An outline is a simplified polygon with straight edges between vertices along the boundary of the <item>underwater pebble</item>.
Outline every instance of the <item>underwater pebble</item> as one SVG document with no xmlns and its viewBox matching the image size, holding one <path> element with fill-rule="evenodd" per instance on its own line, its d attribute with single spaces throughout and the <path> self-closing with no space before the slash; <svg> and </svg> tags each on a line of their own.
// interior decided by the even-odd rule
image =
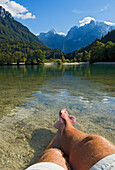
<svg viewBox="0 0 115 170">
<path fill-rule="evenodd" d="M 29 139 L 33 138 L 32 137 L 31 134 L 26 134 L 26 138 Z"/>
</svg>

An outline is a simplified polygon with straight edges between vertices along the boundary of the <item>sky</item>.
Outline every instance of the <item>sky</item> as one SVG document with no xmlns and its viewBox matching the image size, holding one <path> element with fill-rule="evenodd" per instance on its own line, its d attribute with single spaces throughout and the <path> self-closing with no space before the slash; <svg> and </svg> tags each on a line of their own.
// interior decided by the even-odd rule
<svg viewBox="0 0 115 170">
<path fill-rule="evenodd" d="M 19 21 L 19 22 L 28 27 L 31 32 L 35 34 L 39 34 L 41 32 L 47 32 L 51 29 L 53 28 L 59 33 L 67 33 L 71 27 L 76 26 L 74 25 L 80 26 L 84 25 L 86 23 L 90 22 L 91 19 L 98 21 L 105 21 L 109 23 L 109 24 L 114 23 L 115 23 L 115 0 L 0 0 L 0 6 L 2 6 L 8 11 L 11 13 L 15 20 Z"/>
</svg>

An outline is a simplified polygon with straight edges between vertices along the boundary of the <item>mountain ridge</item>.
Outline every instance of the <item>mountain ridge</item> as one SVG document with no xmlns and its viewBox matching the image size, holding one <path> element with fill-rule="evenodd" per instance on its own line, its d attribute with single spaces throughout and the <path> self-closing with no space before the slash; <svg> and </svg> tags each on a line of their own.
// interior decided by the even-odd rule
<svg viewBox="0 0 115 170">
<path fill-rule="evenodd" d="M 54 35 L 52 30 L 52 34 L 48 34 L 51 33 L 51 30 L 46 33 L 40 33 L 38 36 L 39 39 L 43 42 L 49 47 L 55 49 L 55 48 L 59 48 L 61 50 L 66 53 L 72 52 L 79 49 L 84 47 L 91 43 L 97 39 L 102 39 L 100 38 L 106 35 L 106 34 L 114 29 L 115 29 L 115 27 L 114 25 L 112 26 L 104 22 L 100 22 L 93 20 L 91 20 L 90 23 L 84 25 L 79 27 L 78 26 L 74 26 L 71 28 L 70 29 L 65 36 L 60 35 L 60 34 L 55 31 Z"/>
<path fill-rule="evenodd" d="M 0 16 L 4 18 L 6 18 L 9 19 L 7 18 L 14 19 L 11 14 L 7 11 L 1 6 L 0 7 Z"/>
<path fill-rule="evenodd" d="M 0 39 L 2 40 L 6 40 L 10 39 L 18 41 L 30 41 L 37 42 L 45 46 L 47 46 L 44 43 L 39 40 L 37 36 L 36 36 L 32 33 L 30 32 L 28 28 L 17 21 L 12 17 L 12 15 L 1 6 L 0 7 Z"/>
</svg>

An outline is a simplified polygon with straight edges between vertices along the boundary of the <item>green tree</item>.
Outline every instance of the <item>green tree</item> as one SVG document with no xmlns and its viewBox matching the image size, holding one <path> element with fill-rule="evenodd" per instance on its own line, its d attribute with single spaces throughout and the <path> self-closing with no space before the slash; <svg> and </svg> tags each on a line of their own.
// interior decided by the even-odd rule
<svg viewBox="0 0 115 170">
<path fill-rule="evenodd" d="M 73 62 L 76 62 L 77 61 L 76 57 L 74 57 Z"/>
<path fill-rule="evenodd" d="M 89 61 L 89 54 L 85 49 L 83 52 L 82 61 L 85 62 Z"/>
<path fill-rule="evenodd" d="M 115 43 L 113 43 L 110 41 L 108 41 L 105 45 L 105 61 L 115 61 Z"/>
<path fill-rule="evenodd" d="M 31 49 L 27 48 L 27 57 L 26 64 L 34 64 L 34 58 L 33 51 Z"/>
<path fill-rule="evenodd" d="M 45 52 L 44 52 L 40 49 L 38 49 L 34 51 L 33 54 L 33 55 L 36 60 L 38 64 L 43 64 L 45 60 Z"/>
<path fill-rule="evenodd" d="M 60 59 L 56 59 L 56 61 L 58 65 L 62 65 L 62 60 Z"/>
<path fill-rule="evenodd" d="M 19 65 L 19 62 L 20 64 L 22 54 L 21 51 L 15 51 L 13 54 L 14 62 L 18 63 L 16 64 Z"/>
<path fill-rule="evenodd" d="M 5 53 L 0 53 L 0 65 L 1 65 L 5 64 L 6 60 L 5 59 Z"/>
<path fill-rule="evenodd" d="M 65 58 L 66 57 L 62 56 L 62 62 L 65 62 Z"/>
<path fill-rule="evenodd" d="M 104 59 L 104 48 L 105 46 L 102 42 L 96 41 L 92 47 L 91 49 L 90 56 L 91 54 L 90 59 L 90 63 L 103 61 Z"/>
<path fill-rule="evenodd" d="M 13 58 L 11 53 L 9 52 L 7 53 L 5 53 L 5 63 L 8 64 L 8 65 L 13 63 Z"/>
<path fill-rule="evenodd" d="M 83 56 L 83 52 L 79 53 L 77 53 L 76 56 L 77 61 L 80 62 L 82 61 Z"/>
</svg>

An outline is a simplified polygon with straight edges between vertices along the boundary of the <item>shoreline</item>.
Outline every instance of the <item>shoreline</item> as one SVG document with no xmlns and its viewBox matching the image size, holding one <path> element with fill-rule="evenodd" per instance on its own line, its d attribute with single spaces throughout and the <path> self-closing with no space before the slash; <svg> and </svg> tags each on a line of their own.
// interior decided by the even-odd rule
<svg viewBox="0 0 115 170">
<path fill-rule="evenodd" d="M 90 63 L 88 62 L 75 62 L 71 63 L 62 63 L 62 65 L 85 65 Z M 49 66 L 54 65 L 58 65 L 58 63 L 50 62 L 52 63 L 44 63 L 44 65 Z"/>
<path fill-rule="evenodd" d="M 62 65 L 87 65 L 91 63 L 88 62 L 75 62 L 71 63 L 62 63 Z M 96 62 L 91 64 L 102 65 L 100 64 L 105 65 L 110 65 L 108 64 L 112 65 L 113 64 L 114 66 L 115 62 Z M 45 66 L 58 65 L 58 63 L 50 62 L 52 63 L 48 62 L 50 63 L 44 63 Z"/>
<path fill-rule="evenodd" d="M 0 65 L 1 66 L 22 66 L 25 65 L 23 66 L 28 65 L 39 65 L 37 64 L 26 64 L 22 62 L 18 64 L 16 63 L 8 64 Z M 75 62 L 71 63 L 63 63 L 60 65 L 87 65 L 91 63 L 88 62 Z M 91 64 L 98 65 L 115 65 L 115 62 L 96 62 L 94 63 Z M 47 63 L 43 63 L 43 65 L 48 66 L 54 66 L 55 64 L 55 66 L 59 64 L 54 62 L 53 62 L 49 62 Z"/>
</svg>

